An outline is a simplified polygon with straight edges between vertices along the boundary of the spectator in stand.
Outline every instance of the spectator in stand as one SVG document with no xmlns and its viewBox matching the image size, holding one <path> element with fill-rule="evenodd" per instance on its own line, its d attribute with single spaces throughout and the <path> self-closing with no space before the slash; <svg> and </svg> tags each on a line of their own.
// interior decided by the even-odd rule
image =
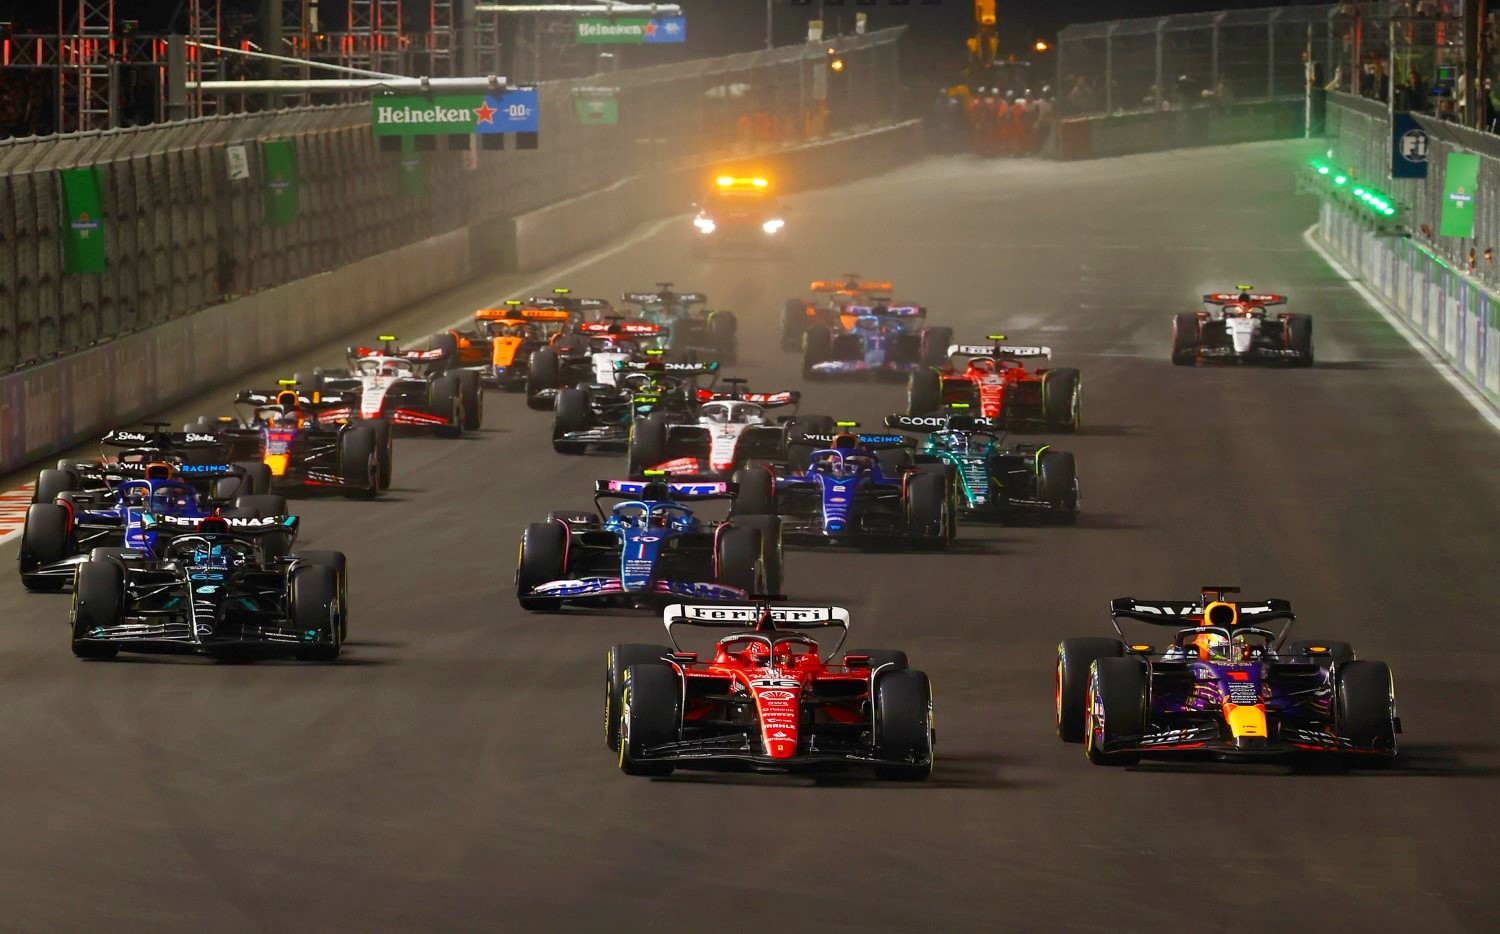
<svg viewBox="0 0 1500 934">
<path fill-rule="evenodd" d="M 1397 87 L 1394 102 L 1394 109 L 1399 111 L 1423 112 L 1427 107 L 1427 98 L 1426 87 L 1417 70 L 1413 68 L 1408 73 L 1406 83 Z"/>
</svg>

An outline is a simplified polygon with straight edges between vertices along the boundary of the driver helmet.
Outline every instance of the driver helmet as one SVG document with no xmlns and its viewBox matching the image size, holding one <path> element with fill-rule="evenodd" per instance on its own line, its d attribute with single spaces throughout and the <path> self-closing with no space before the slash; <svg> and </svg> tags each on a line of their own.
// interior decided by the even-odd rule
<svg viewBox="0 0 1500 934">
<path fill-rule="evenodd" d="M 877 318 L 872 316 L 863 316 L 858 318 L 855 325 L 857 330 L 868 332 L 878 331 L 879 327 L 879 322 Z"/>
<path fill-rule="evenodd" d="M 384 363 L 379 367 L 378 375 L 392 377 L 400 374 L 400 369 L 395 365 L 391 363 Z"/>
<path fill-rule="evenodd" d="M 1200 661 L 1215 661 L 1222 662 L 1229 661 L 1231 657 L 1231 649 L 1230 640 L 1219 632 L 1205 632 L 1191 636 L 1185 643 L 1185 647 L 1191 646 L 1196 649 Z"/>
</svg>

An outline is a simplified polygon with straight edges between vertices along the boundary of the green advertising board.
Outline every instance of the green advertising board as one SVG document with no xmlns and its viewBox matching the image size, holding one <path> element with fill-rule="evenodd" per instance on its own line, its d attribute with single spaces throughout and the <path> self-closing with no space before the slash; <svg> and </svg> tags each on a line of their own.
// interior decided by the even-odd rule
<svg viewBox="0 0 1500 934">
<path fill-rule="evenodd" d="M 1446 163 L 1444 199 L 1442 205 L 1439 232 L 1441 236 L 1469 238 L 1473 236 L 1473 232 L 1480 160 L 1478 154 L 1453 152 L 1448 154 Z"/>
<path fill-rule="evenodd" d="M 681 43 L 685 41 L 685 17 L 582 17 L 575 20 L 575 40 L 581 44 L 642 44 Z"/>
<path fill-rule="evenodd" d="M 94 167 L 61 170 L 60 174 L 63 192 L 64 220 L 64 248 L 65 270 L 70 273 L 101 273 L 105 271 L 105 242 L 102 203 L 98 172 Z"/>
<path fill-rule="evenodd" d="M 496 93 L 438 94 L 406 96 L 378 96 L 371 99 L 371 116 L 374 135 L 380 137 L 492 134 L 537 132 L 539 103 L 536 88 L 513 88 Z"/>
<path fill-rule="evenodd" d="M 268 223 L 275 226 L 289 225 L 297 222 L 300 212 L 296 152 L 294 142 L 287 140 L 275 141 L 262 141 L 261 148 L 265 186 L 265 218 Z"/>
<path fill-rule="evenodd" d="M 615 96 L 603 95 L 579 95 L 574 98 L 575 113 L 579 124 L 586 126 L 614 126 L 618 124 L 618 104 Z"/>
</svg>

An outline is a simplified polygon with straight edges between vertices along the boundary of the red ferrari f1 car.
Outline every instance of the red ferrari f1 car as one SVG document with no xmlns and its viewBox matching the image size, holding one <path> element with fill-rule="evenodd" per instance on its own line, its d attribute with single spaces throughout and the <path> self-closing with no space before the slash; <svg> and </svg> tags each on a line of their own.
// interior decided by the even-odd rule
<svg viewBox="0 0 1500 934">
<path fill-rule="evenodd" d="M 989 335 L 990 345 L 954 345 L 948 348 L 948 357 L 969 357 L 962 371 L 952 364 L 942 368 L 918 370 L 908 378 L 907 416 L 921 416 L 935 414 L 976 414 L 990 420 L 994 426 L 1009 429 L 1035 428 L 1070 433 L 1081 425 L 1081 375 L 1077 369 L 1041 367 L 1027 370 L 1024 361 L 1052 356 L 1050 347 L 1004 345 L 1005 335 Z"/>
</svg>

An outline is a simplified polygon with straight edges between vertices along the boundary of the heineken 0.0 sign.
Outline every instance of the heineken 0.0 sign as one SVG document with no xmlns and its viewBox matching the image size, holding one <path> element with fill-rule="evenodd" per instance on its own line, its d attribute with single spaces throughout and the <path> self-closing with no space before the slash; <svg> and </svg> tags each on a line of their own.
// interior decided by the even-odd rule
<svg viewBox="0 0 1500 934">
<path fill-rule="evenodd" d="M 577 43 L 590 44 L 635 44 L 680 43 L 685 41 L 685 17 L 634 18 L 630 17 L 586 17 L 575 20 L 575 34 Z"/>
<path fill-rule="evenodd" d="M 448 94 L 376 97 L 372 99 L 372 124 L 376 137 L 425 136 L 473 134 L 538 133 L 538 95 L 534 87 L 489 94 Z"/>
</svg>

